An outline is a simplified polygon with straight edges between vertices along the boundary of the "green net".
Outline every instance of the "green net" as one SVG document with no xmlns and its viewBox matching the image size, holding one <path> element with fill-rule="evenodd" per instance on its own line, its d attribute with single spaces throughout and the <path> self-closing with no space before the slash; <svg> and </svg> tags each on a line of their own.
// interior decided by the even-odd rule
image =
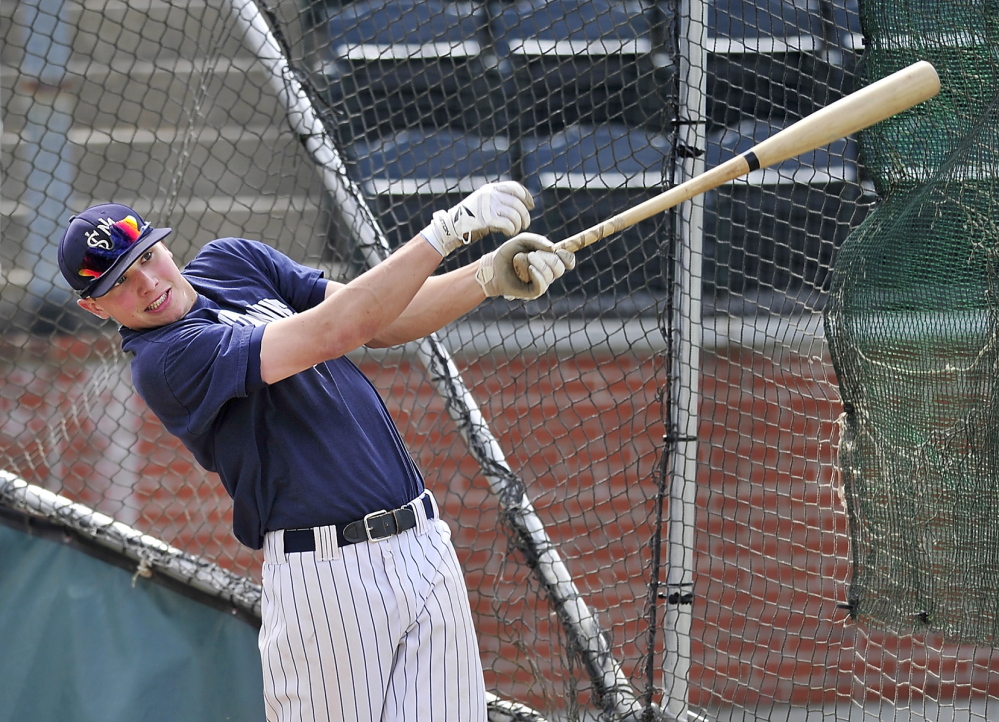
<svg viewBox="0 0 999 722">
<path fill-rule="evenodd" d="M 853 565 L 848 602 L 856 618 L 902 633 L 934 630 L 960 640 L 991 644 L 999 638 L 999 404 L 996 388 L 999 353 L 995 286 L 999 228 L 999 125 L 997 116 L 999 3 L 968 0 L 871 0 L 861 4 L 861 18 L 868 41 L 858 79 L 866 84 L 920 59 L 932 62 L 941 76 L 941 95 L 861 134 L 861 151 L 882 202 L 844 243 L 837 258 L 825 318 L 827 337 L 844 404 L 840 459 L 850 519 Z"/>
</svg>

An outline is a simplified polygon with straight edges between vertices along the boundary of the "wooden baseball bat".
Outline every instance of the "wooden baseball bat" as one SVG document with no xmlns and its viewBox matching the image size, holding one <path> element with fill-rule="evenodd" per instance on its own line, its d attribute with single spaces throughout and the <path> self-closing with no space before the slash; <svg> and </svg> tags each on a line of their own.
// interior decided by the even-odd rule
<svg viewBox="0 0 999 722">
<path fill-rule="evenodd" d="M 747 151 L 685 182 L 557 243 L 556 247 L 574 252 L 610 235 L 753 171 L 776 164 L 833 142 L 888 118 L 936 95 L 940 89 L 939 77 L 933 66 L 925 61 L 919 61 L 838 100 L 780 131 Z M 514 259 L 516 274 L 525 282 L 529 281 L 526 254 L 520 253 Z"/>
</svg>

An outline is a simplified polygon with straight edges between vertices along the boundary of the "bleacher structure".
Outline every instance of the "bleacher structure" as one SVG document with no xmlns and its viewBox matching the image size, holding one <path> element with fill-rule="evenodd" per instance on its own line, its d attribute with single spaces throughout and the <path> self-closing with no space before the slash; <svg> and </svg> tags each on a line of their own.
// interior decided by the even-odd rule
<svg viewBox="0 0 999 722">
<path fill-rule="evenodd" d="M 720 163 L 875 78 L 863 71 L 869 42 L 882 53 L 905 40 L 927 55 L 967 42 L 985 66 L 996 31 L 991 0 L 925 0 L 892 17 L 874 0 L 147 0 L 25 0 L 0 6 L 0 91 L 3 95 L 0 223 L 0 525 L 56 545 L 89 534 L 106 550 L 109 535 L 134 585 L 185 583 L 254 627 L 261 560 L 231 537 L 231 504 L 216 477 L 201 470 L 136 397 L 114 328 L 81 314 L 55 274 L 53 242 L 71 212 L 108 199 L 132 205 L 155 225 L 173 227 L 170 248 L 182 263 L 210 239 L 230 235 L 262 240 L 343 282 L 354 278 L 418 232 L 436 211 L 490 181 L 517 179 L 536 197 L 531 229 L 558 241 Z M 861 547 L 878 560 L 879 531 L 851 512 L 859 471 L 842 469 L 847 420 L 823 319 L 841 248 L 885 201 L 867 162 L 887 146 L 850 137 L 726 185 L 579 252 L 577 268 L 536 302 L 487 301 L 457 324 L 407 347 L 350 354 L 382 394 L 450 522 L 470 591 L 494 720 L 935 720 L 999 718 L 999 665 L 988 642 L 936 626 L 916 609 L 917 628 L 900 628 L 878 612 L 895 600 L 857 604 L 857 581 L 877 577 L 879 595 L 892 586 L 853 555 Z M 28 709 L 49 682 L 19 670 L 15 695 L 0 694 L 0 720 Z M 29 584 L 39 573 L 0 552 L 0 586 Z M 17 624 L 36 623 L 28 609 L 0 609 L 0 649 Z M 470 263 L 500 241 L 489 237 L 448 257 L 444 269 Z M 927 107 L 944 116 L 965 107 L 946 92 Z M 101 702 L 85 684 L 67 684 L 84 707 Z M 903 22 L 948 7 L 947 22 Z M 959 571 L 942 564 L 952 589 L 960 589 Z M 990 594 L 982 574 L 971 574 L 979 597 Z M 963 547 L 952 557 L 974 561 L 977 550 Z"/>
</svg>

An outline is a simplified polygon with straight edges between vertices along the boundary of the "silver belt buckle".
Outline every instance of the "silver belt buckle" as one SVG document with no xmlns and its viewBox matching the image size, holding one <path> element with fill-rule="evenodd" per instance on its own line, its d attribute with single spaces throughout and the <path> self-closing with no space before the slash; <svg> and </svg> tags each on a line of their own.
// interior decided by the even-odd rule
<svg viewBox="0 0 999 722">
<path fill-rule="evenodd" d="M 365 515 L 362 520 L 366 536 L 369 542 L 379 542 L 384 541 L 390 537 L 391 535 L 376 538 L 372 536 L 372 530 L 368 520 L 376 516 L 392 514 L 394 517 L 394 513 L 383 509 Z"/>
</svg>

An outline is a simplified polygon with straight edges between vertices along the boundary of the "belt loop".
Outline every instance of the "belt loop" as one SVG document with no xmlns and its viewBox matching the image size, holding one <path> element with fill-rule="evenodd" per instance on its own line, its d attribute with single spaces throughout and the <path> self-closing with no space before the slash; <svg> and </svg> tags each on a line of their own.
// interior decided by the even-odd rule
<svg viewBox="0 0 999 722">
<path fill-rule="evenodd" d="M 423 505 L 422 495 L 406 505 L 413 511 L 415 520 L 415 530 L 418 535 L 423 535 L 427 529 L 426 512 Z"/>
<path fill-rule="evenodd" d="M 416 530 L 419 535 L 425 534 L 428 528 L 427 511 L 424 502 L 424 497 L 428 498 L 433 508 L 436 510 L 436 503 L 431 493 L 427 490 L 422 494 L 411 502 L 409 505 L 413 510 L 416 518 Z M 440 515 L 435 511 L 435 517 Z"/>
<path fill-rule="evenodd" d="M 340 551 L 335 526 L 325 526 L 314 528 L 316 554 L 318 561 L 326 561 L 335 560 L 340 558 Z"/>
</svg>

